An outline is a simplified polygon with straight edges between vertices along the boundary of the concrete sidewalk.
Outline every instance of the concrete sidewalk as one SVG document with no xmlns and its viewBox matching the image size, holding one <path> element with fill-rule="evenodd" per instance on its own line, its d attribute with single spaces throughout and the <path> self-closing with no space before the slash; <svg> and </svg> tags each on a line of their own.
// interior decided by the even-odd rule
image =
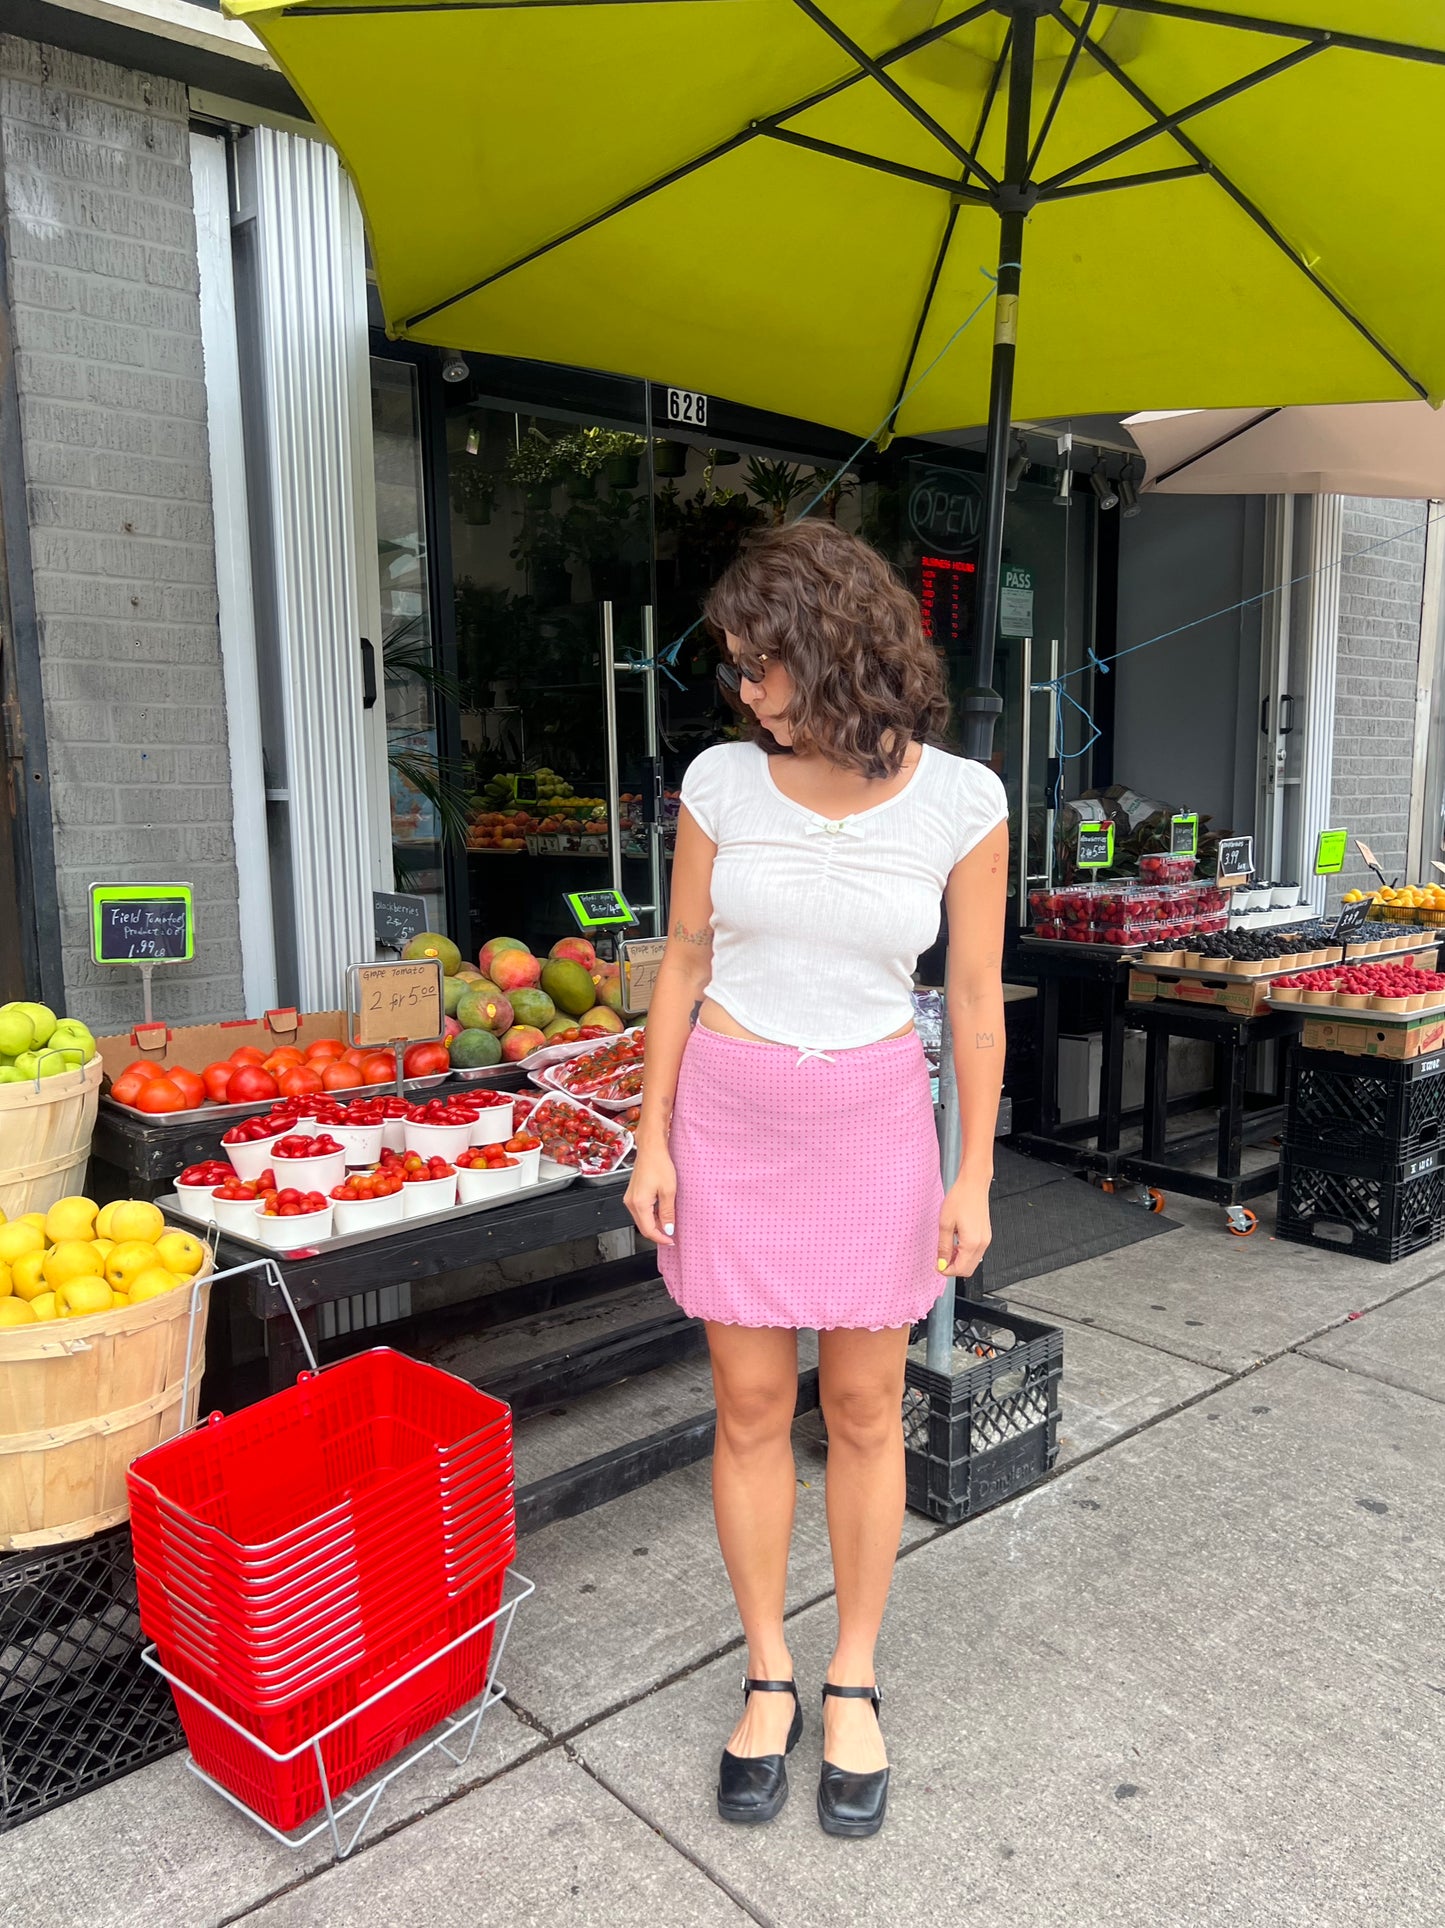
<svg viewBox="0 0 1445 1928">
<path fill-rule="evenodd" d="M 763 1923 L 783 1928 L 1005 1921 L 1015 1928 L 1268 1924 L 1270 1928 L 1433 1928 L 1441 1921 L 1440 1816 L 1445 1788 L 1445 1674 L 1437 1606 L 1445 1587 L 1445 1247 L 1390 1268 L 1221 1231 L 1218 1212 L 1170 1202 L 1182 1229 L 1014 1288 L 1009 1302 L 1054 1316 L 1066 1329 L 1061 1470 L 1020 1500 L 949 1532 L 909 1515 L 879 1664 L 894 1774 L 888 1827 L 871 1843 L 829 1841 L 812 1809 L 819 1745 L 817 1694 L 833 1633 L 818 1434 L 801 1422 L 791 1634 L 808 1729 L 789 1765 L 794 1797 L 773 1827 L 739 1831 L 717 1821 L 712 1800 L 717 1751 L 735 1716 L 740 1666 L 733 1613 L 712 1534 L 705 1465 L 523 1541 L 518 1564 L 539 1583 L 507 1648 L 508 1707 L 489 1712 L 467 1768 L 428 1769 L 392 1790 L 373 1843 L 343 1865 L 282 1851 L 168 1760 L 0 1839 L 0 1923 L 6 1928 L 206 1928 L 243 1919 L 257 1928 L 489 1928 L 515 1922 L 594 1928 Z"/>
</svg>

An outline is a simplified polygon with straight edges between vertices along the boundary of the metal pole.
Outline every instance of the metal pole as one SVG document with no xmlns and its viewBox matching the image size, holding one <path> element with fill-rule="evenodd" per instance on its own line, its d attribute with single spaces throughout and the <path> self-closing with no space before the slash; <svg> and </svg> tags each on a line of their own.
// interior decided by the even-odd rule
<svg viewBox="0 0 1445 1928">
<path fill-rule="evenodd" d="M 644 679 L 646 746 L 650 792 L 650 814 L 644 828 L 647 834 L 654 937 L 666 932 L 664 834 L 665 807 L 659 726 L 660 692 L 656 662 L 655 608 L 649 603 L 642 610 L 644 659 L 648 667 Z"/>
<path fill-rule="evenodd" d="M 1000 215 L 1000 244 L 990 385 L 986 465 L 984 534 L 979 581 L 974 686 L 963 693 L 962 705 L 964 753 L 984 762 L 992 755 L 994 725 L 1003 701 L 992 687 L 996 646 L 1017 330 L 1017 316 L 1025 216 L 1036 200 L 1036 189 L 1027 181 L 1037 12 L 1053 0 L 1007 0 L 1012 23 L 1003 181 L 993 198 Z"/>
<path fill-rule="evenodd" d="M 620 894 L 622 887 L 622 865 L 620 811 L 620 782 L 615 648 L 612 602 L 608 600 L 601 603 L 601 646 L 605 725 L 606 777 L 610 861 L 612 885 Z"/>
<path fill-rule="evenodd" d="M 955 1182 L 961 1163 L 962 1138 L 952 1039 L 945 989 L 939 1070 L 941 1108 L 940 1153 L 941 1173 L 945 1191 Z M 926 1342 L 926 1363 L 929 1370 L 946 1375 L 951 1374 L 956 1283 L 952 1275 L 942 1280 L 942 1289 L 928 1316 Z"/>
</svg>

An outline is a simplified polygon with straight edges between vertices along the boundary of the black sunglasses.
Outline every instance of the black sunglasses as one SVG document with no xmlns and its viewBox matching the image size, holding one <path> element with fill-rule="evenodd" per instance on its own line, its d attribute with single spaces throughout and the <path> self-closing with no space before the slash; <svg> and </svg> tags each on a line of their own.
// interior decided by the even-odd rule
<svg viewBox="0 0 1445 1928">
<path fill-rule="evenodd" d="M 728 660 L 720 660 L 716 668 L 717 681 L 725 691 L 732 695 L 738 695 L 744 680 L 756 685 L 764 682 L 768 657 L 764 655 L 751 660 L 745 658 L 740 666 Z"/>
</svg>

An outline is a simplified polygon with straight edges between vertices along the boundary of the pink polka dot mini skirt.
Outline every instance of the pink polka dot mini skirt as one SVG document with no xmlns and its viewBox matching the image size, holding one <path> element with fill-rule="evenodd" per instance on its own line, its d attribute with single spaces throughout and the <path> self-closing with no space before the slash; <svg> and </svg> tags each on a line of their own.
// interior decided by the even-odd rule
<svg viewBox="0 0 1445 1928">
<path fill-rule="evenodd" d="M 670 1137 L 677 1182 L 675 1245 L 659 1248 L 659 1268 L 671 1296 L 691 1317 L 751 1327 L 886 1329 L 921 1320 L 938 1295 L 937 1239 L 942 1190 L 927 1063 L 917 1033 L 828 1054 L 728 1037 L 695 1024 L 681 1064 Z"/>
</svg>

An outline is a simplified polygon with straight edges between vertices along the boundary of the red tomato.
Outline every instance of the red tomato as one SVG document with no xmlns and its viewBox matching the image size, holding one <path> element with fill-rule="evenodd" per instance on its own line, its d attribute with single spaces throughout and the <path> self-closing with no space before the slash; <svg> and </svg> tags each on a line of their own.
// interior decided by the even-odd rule
<svg viewBox="0 0 1445 1928">
<path fill-rule="evenodd" d="M 186 1100 L 186 1108 L 193 1109 L 205 1102 L 207 1091 L 203 1076 L 186 1067 L 176 1066 L 167 1074 L 171 1082 L 179 1088 Z"/>
<path fill-rule="evenodd" d="M 230 1061 L 219 1061 L 206 1066 L 201 1074 L 207 1095 L 213 1102 L 225 1102 L 228 1084 L 233 1073 L 238 1067 Z"/>
<path fill-rule="evenodd" d="M 230 1060 L 234 1065 L 260 1066 L 264 1063 L 265 1053 L 254 1046 L 239 1046 L 230 1055 Z"/>
<path fill-rule="evenodd" d="M 132 1061 L 125 1069 L 122 1075 L 127 1076 L 135 1075 L 145 1079 L 149 1079 L 165 1075 L 165 1069 L 153 1061 L 142 1058 Z"/>
<path fill-rule="evenodd" d="M 326 1064 L 321 1076 L 323 1088 L 328 1091 L 353 1089 L 364 1082 L 360 1068 L 339 1058 Z"/>
<path fill-rule="evenodd" d="M 388 1053 L 373 1053 L 366 1058 L 362 1067 L 363 1082 L 369 1085 L 395 1082 L 395 1065 L 393 1057 Z"/>
<path fill-rule="evenodd" d="M 135 1072 L 127 1071 L 113 1081 L 110 1094 L 117 1103 L 134 1107 L 137 1096 L 147 1083 L 153 1081 Z"/>
<path fill-rule="evenodd" d="M 406 1052 L 403 1063 L 405 1077 L 412 1078 L 445 1073 L 450 1069 L 450 1058 L 445 1045 L 440 1043 L 420 1043 L 412 1045 Z"/>
<path fill-rule="evenodd" d="M 352 1064 L 358 1068 L 364 1065 L 365 1060 L 369 1053 L 357 1047 L 349 1047 L 342 1052 L 340 1061 Z"/>
<path fill-rule="evenodd" d="M 320 1039 L 307 1046 L 304 1055 L 308 1061 L 338 1059 L 343 1055 L 345 1047 L 339 1039 Z"/>
<path fill-rule="evenodd" d="M 227 1089 L 227 1101 L 235 1103 L 250 1103 L 273 1099 L 279 1095 L 278 1085 L 274 1077 L 258 1065 L 247 1063 L 237 1067 L 230 1080 Z"/>
<path fill-rule="evenodd" d="M 302 1065 L 286 1067 L 277 1074 L 277 1084 L 281 1097 L 304 1097 L 317 1094 L 324 1088 L 321 1071 Z"/>
<path fill-rule="evenodd" d="M 263 1060 L 264 1068 L 274 1076 L 286 1068 L 303 1065 L 305 1061 L 303 1052 L 293 1046 L 281 1046 L 276 1048 Z"/>
<path fill-rule="evenodd" d="M 135 1108 L 148 1115 L 153 1115 L 174 1112 L 189 1108 L 187 1098 L 180 1088 L 168 1077 L 146 1079 L 135 1097 Z"/>
</svg>

